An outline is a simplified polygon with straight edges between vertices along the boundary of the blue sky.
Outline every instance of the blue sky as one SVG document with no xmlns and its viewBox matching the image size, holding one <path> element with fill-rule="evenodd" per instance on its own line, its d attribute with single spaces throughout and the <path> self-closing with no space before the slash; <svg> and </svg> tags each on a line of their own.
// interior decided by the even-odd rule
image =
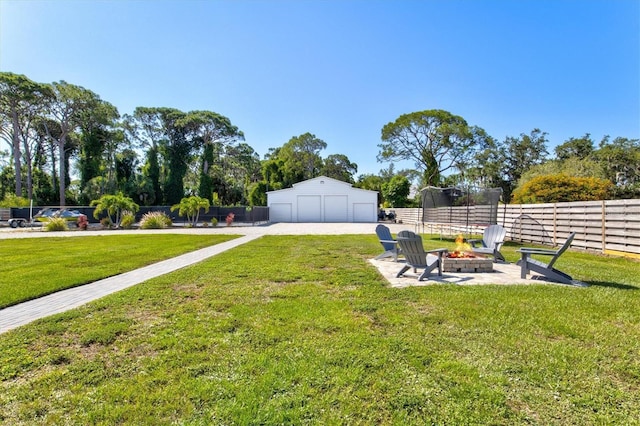
<svg viewBox="0 0 640 426">
<path fill-rule="evenodd" d="M 202 109 L 224 114 L 245 133 L 246 140 L 262 157 L 270 147 L 280 147 L 292 137 L 309 132 L 328 143 L 323 155 L 343 153 L 359 166 L 358 174 L 375 173 L 389 165 L 376 162 L 382 126 L 406 113 L 430 109 L 445 109 L 480 127 L 500 141 L 539 128 L 548 133 L 549 150 L 570 138 L 590 133 L 597 143 L 604 135 L 640 138 L 640 0 L 384 0 L 265 0 L 261 1 L 43 0 L 0 0 L 0 70 L 23 74 L 38 82 L 66 81 L 90 89 L 117 107 L 121 114 L 132 113 L 136 106 L 168 106 L 186 111 Z"/>
</svg>

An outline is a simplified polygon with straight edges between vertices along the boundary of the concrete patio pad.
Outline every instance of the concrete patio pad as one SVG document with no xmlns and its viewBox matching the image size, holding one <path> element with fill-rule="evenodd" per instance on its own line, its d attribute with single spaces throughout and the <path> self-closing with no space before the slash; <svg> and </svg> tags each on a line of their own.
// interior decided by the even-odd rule
<svg viewBox="0 0 640 426">
<path fill-rule="evenodd" d="M 444 272 L 441 278 L 435 273 L 430 275 L 428 280 L 420 281 L 416 280 L 419 274 L 415 274 L 412 269 L 408 270 L 402 277 L 396 279 L 396 274 L 401 270 L 404 265 L 404 260 L 400 259 L 397 263 L 392 260 L 382 260 L 370 259 L 371 262 L 389 282 L 391 287 L 397 288 L 401 288 L 413 286 L 423 286 L 437 284 L 476 285 L 485 285 L 489 284 L 502 285 L 550 284 L 558 284 L 553 282 L 544 280 L 544 277 L 536 274 L 529 275 L 527 279 L 520 279 L 521 268 L 517 265 L 508 263 L 493 263 L 494 271 L 489 273 L 452 273 Z"/>
</svg>

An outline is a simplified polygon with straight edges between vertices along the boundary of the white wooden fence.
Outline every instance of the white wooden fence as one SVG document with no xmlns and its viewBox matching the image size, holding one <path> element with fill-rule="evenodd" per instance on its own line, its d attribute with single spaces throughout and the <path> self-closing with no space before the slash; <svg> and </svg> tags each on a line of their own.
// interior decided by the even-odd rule
<svg viewBox="0 0 640 426">
<path fill-rule="evenodd" d="M 609 254 L 624 255 L 640 259 L 640 198 L 631 200 L 613 200 L 586 202 L 535 204 L 520 204 L 500 205 L 498 211 L 498 223 L 507 229 L 507 237 L 514 241 L 551 245 L 558 245 L 563 243 L 570 233 L 577 232 L 572 247 Z M 452 235 L 463 233 L 481 233 L 486 224 L 473 223 L 473 205 L 467 213 L 467 206 L 449 208 L 431 209 L 423 220 L 421 208 L 405 209 L 395 209 L 397 220 L 410 225 L 424 233 Z M 449 217 L 453 220 L 441 220 Z"/>
</svg>

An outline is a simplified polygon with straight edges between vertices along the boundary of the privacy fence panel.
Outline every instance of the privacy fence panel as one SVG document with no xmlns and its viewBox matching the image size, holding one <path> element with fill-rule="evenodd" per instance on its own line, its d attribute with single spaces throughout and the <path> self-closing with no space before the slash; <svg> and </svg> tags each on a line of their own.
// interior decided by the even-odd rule
<svg viewBox="0 0 640 426">
<path fill-rule="evenodd" d="M 629 254 L 640 257 L 640 200 L 634 200 L 619 200 L 542 204 L 514 205 L 503 206 L 505 213 L 499 222 L 507 229 L 509 238 L 516 241 L 559 245 L 574 231 L 576 235 L 572 247 L 612 254 Z"/>
<path fill-rule="evenodd" d="M 499 205 L 497 223 L 507 228 L 507 238 L 515 241 L 548 245 L 561 245 L 572 232 L 577 233 L 571 247 L 609 254 L 620 254 L 640 258 L 640 199 L 583 202 L 510 205 Z M 425 210 L 424 217 L 420 218 L 420 209 L 396 209 L 397 219 L 409 224 L 422 227 L 423 232 L 447 234 L 466 233 L 478 233 L 484 226 L 479 223 L 474 223 L 473 218 L 478 216 L 463 206 L 447 208 L 441 211 L 434 209 Z M 447 223 L 454 217 L 457 223 Z"/>
<path fill-rule="evenodd" d="M 606 202 L 605 215 L 605 222 L 603 226 L 604 232 L 606 236 L 605 243 L 605 251 L 615 252 L 636 253 L 640 258 L 640 199 L 634 200 L 614 200 Z"/>
<path fill-rule="evenodd" d="M 396 222 L 414 225 L 422 222 L 422 209 L 418 208 L 398 208 L 396 209 L 386 209 L 394 212 L 396 216 Z"/>
</svg>

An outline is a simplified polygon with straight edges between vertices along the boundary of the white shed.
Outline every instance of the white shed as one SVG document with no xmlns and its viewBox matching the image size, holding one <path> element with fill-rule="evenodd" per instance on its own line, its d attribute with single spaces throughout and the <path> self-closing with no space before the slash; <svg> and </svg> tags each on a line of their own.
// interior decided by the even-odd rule
<svg viewBox="0 0 640 426">
<path fill-rule="evenodd" d="M 373 191 L 354 188 L 348 183 L 324 176 L 321 176 L 295 184 L 291 188 L 267 192 L 267 204 L 269 208 L 270 222 L 377 222 L 377 192 Z"/>
</svg>

